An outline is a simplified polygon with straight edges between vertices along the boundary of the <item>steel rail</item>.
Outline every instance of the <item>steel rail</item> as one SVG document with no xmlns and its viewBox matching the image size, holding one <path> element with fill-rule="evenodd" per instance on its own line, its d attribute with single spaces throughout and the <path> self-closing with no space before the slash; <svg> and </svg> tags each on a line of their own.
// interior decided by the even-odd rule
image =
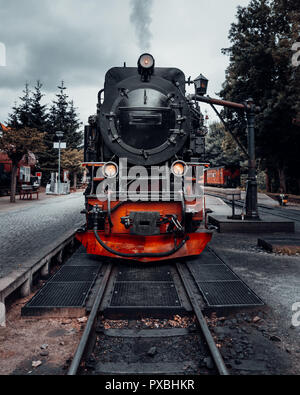
<svg viewBox="0 0 300 395">
<path fill-rule="evenodd" d="M 113 265 L 109 263 L 108 267 L 107 267 L 97 294 L 88 320 L 84 331 L 79 344 L 75 353 L 70 367 L 67 374 L 68 376 L 72 376 L 77 375 L 80 365 L 85 353 L 92 330 L 96 320 L 100 305 L 103 299 L 104 293 L 106 289 L 108 282 L 110 276 L 112 271 Z"/>
<path fill-rule="evenodd" d="M 182 269 L 182 265 L 176 263 L 176 266 L 190 301 L 197 319 L 210 351 L 214 361 L 217 369 L 220 375 L 229 375 L 229 373 L 222 357 L 216 345 L 209 329 L 206 321 L 199 306 L 194 297 L 194 294 L 191 288 L 190 281 L 186 278 L 184 273 Z"/>
</svg>

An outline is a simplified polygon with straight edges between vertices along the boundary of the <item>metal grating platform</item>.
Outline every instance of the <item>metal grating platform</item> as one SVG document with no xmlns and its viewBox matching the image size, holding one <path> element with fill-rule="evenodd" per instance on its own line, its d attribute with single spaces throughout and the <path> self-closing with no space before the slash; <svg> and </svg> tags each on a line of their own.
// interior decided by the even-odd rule
<svg viewBox="0 0 300 395">
<path fill-rule="evenodd" d="M 213 265 L 220 264 L 220 261 L 215 259 L 217 258 L 207 249 L 205 249 L 199 256 L 195 257 L 188 257 L 186 261 L 188 264 L 195 265 Z"/>
<path fill-rule="evenodd" d="M 190 269 L 193 274 L 196 281 L 206 282 L 229 281 L 234 281 L 239 280 L 237 276 L 227 267 L 221 264 L 210 265 L 190 265 Z"/>
<path fill-rule="evenodd" d="M 168 266 L 164 266 L 154 265 L 141 268 L 140 264 L 139 266 L 120 266 L 118 270 L 117 282 L 138 281 L 163 281 L 172 282 L 173 280 L 171 273 L 171 268 Z"/>
<path fill-rule="evenodd" d="M 77 252 L 69 260 L 56 274 L 52 276 L 48 282 L 43 287 L 22 309 L 21 314 L 24 316 L 37 316 L 41 315 L 58 316 L 62 314 L 69 316 L 76 316 L 81 314 L 85 307 L 86 301 L 98 275 L 101 265 L 97 265 L 96 260 L 91 260 L 87 254 Z"/>
<path fill-rule="evenodd" d="M 242 306 L 244 307 L 249 306 L 260 306 L 265 304 L 241 281 L 220 281 L 218 282 L 199 282 L 197 283 L 202 294 L 209 307 Z"/>
<path fill-rule="evenodd" d="M 115 307 L 117 306 L 125 308 L 132 307 L 180 307 L 181 305 L 174 283 L 158 282 L 127 282 L 125 283 L 116 283 L 115 286 L 110 306 Z"/>
<path fill-rule="evenodd" d="M 91 282 L 68 282 L 66 283 L 62 282 L 60 283 L 48 282 L 37 295 L 32 298 L 30 302 L 26 306 L 26 308 L 59 307 L 82 307 L 88 295 L 88 293 L 91 287 Z"/>
<path fill-rule="evenodd" d="M 95 266 L 64 266 L 54 275 L 50 281 L 51 282 L 93 282 L 96 277 L 98 273 L 99 268 Z"/>
<path fill-rule="evenodd" d="M 263 301 L 240 279 L 220 257 L 209 248 L 207 248 L 200 258 L 196 260 L 188 262 L 188 267 L 195 280 L 200 291 L 208 307 L 218 308 L 219 307 L 252 307 L 264 305 Z"/>
</svg>

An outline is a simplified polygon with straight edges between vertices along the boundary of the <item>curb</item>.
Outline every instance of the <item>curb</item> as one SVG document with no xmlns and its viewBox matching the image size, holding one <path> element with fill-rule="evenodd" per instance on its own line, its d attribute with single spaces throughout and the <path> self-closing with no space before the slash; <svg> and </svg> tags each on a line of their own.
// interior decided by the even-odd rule
<svg viewBox="0 0 300 395">
<path fill-rule="evenodd" d="M 64 236 L 54 243 L 50 244 L 48 251 L 44 254 L 42 258 L 34 257 L 30 260 L 24 263 L 24 267 L 14 271 L 7 276 L 0 280 L 0 327 L 5 327 L 6 323 L 6 311 L 5 302 L 6 298 L 19 289 L 22 297 L 26 297 L 30 294 L 32 285 L 33 277 L 39 270 L 42 276 L 45 276 L 49 274 L 51 260 L 56 256 L 60 262 L 62 259 L 62 252 L 65 247 L 74 243 L 75 236 L 77 232 L 77 229 L 66 233 Z"/>
</svg>

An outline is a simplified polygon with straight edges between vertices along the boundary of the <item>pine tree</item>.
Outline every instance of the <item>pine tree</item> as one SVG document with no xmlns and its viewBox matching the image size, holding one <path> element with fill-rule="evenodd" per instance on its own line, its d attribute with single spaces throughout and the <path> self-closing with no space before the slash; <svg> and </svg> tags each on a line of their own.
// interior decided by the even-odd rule
<svg viewBox="0 0 300 395">
<path fill-rule="evenodd" d="M 7 124 L 11 127 L 18 129 L 32 126 L 31 117 L 31 108 L 32 102 L 31 93 L 28 82 L 26 82 L 25 87 L 23 91 L 23 96 L 19 97 L 22 102 L 18 105 L 16 101 L 13 108 L 12 107 L 13 112 L 9 116 Z"/>
<path fill-rule="evenodd" d="M 18 129 L 19 125 L 19 119 L 18 117 L 19 109 L 17 105 L 17 103 L 15 100 L 14 105 L 12 108 L 12 113 L 9 114 L 8 117 L 7 125 L 11 128 Z"/>
<path fill-rule="evenodd" d="M 31 106 L 30 109 L 31 113 L 30 115 L 31 119 L 31 123 L 33 127 L 37 129 L 44 134 L 44 139 L 46 142 L 47 128 L 47 122 L 48 118 L 47 109 L 47 105 L 42 104 L 42 100 L 45 95 L 42 92 L 43 84 L 38 80 L 34 88 L 34 92 L 32 94 Z M 42 170 L 47 161 L 49 161 L 49 146 L 45 144 L 47 148 L 46 150 L 37 153 L 39 161 L 39 166 Z M 43 173 L 43 179 L 45 179 L 45 175 Z M 49 178 L 49 175 L 46 175 L 46 178 Z"/>
<path fill-rule="evenodd" d="M 64 81 L 62 81 L 60 86 L 58 86 L 59 92 L 56 96 L 58 101 L 54 101 L 54 104 L 56 112 L 56 121 L 55 119 L 57 129 L 65 133 L 66 133 L 67 129 L 67 123 L 68 101 L 68 96 L 65 91 L 68 89 L 64 86 Z"/>
<path fill-rule="evenodd" d="M 77 149 L 82 145 L 83 139 L 83 133 L 78 131 L 82 124 L 79 119 L 76 109 L 74 105 L 74 101 L 73 100 L 69 102 L 69 108 L 67 114 L 67 123 L 68 127 L 67 142 L 69 148 L 73 149 Z"/>
<path fill-rule="evenodd" d="M 35 87 L 35 91 L 33 92 L 32 97 L 30 109 L 31 115 L 31 122 L 34 128 L 35 128 L 42 132 L 45 132 L 47 123 L 47 105 L 43 105 L 41 102 L 43 97 L 45 96 L 41 91 L 43 84 L 38 80 Z"/>
<path fill-rule="evenodd" d="M 32 127 L 31 108 L 32 104 L 31 91 L 30 91 L 28 82 L 26 82 L 25 87 L 23 91 L 23 96 L 19 98 L 21 100 L 21 104 L 18 108 L 18 120 L 19 124 L 18 127 L 21 128 Z"/>
<path fill-rule="evenodd" d="M 49 182 L 50 178 L 52 172 L 57 172 L 58 166 L 58 154 L 56 149 L 54 149 L 54 144 L 57 140 L 56 136 L 57 126 L 57 110 L 55 106 L 56 105 L 52 105 L 49 110 L 47 119 L 46 124 L 46 128 L 44 141 L 46 148 L 46 154 L 43 158 L 40 164 L 41 170 L 43 174 L 43 182 Z"/>
<path fill-rule="evenodd" d="M 58 167 L 58 151 L 53 147 L 53 143 L 57 141 L 56 132 L 61 130 L 64 134 L 63 141 L 67 142 L 67 148 L 75 150 L 81 148 L 83 136 L 80 130 L 81 124 L 73 101 L 69 101 L 69 97 L 66 93 L 66 88 L 63 80 L 58 88 L 60 92 L 56 95 L 56 99 L 52 104 L 49 110 L 47 105 L 41 103 L 44 96 L 42 92 L 42 83 L 38 80 L 32 93 L 27 82 L 21 98 L 21 102 L 18 106 L 16 102 L 10 115 L 9 113 L 8 125 L 16 130 L 22 129 L 29 127 L 38 130 L 44 134 L 44 142 L 46 149 L 38 153 L 39 165 L 43 175 L 43 182 L 49 181 L 51 172 L 56 172 Z"/>
<path fill-rule="evenodd" d="M 77 112 L 73 101 L 68 101 L 69 97 L 66 93 L 67 89 L 63 80 L 61 84 L 62 85 L 58 86 L 59 92 L 56 96 L 57 100 L 53 102 L 54 106 L 56 115 L 53 123 L 53 127 L 63 132 L 64 134 L 64 140 L 67 144 L 67 148 L 73 149 L 77 149 L 81 146 L 82 142 L 82 133 L 77 131 L 81 127 L 81 122 L 79 121 Z"/>
</svg>

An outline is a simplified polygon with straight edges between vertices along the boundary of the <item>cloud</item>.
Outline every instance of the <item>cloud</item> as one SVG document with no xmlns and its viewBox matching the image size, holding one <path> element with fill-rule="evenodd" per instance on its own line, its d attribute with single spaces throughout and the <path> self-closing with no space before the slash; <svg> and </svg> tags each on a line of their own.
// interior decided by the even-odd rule
<svg viewBox="0 0 300 395">
<path fill-rule="evenodd" d="M 14 102 L 20 96 L 26 80 L 33 86 L 38 78 L 43 82 L 48 101 L 55 95 L 57 85 L 63 79 L 69 89 L 69 93 L 81 115 L 81 119 L 85 122 L 90 114 L 94 113 L 96 108 L 97 93 L 103 86 L 105 74 L 111 67 L 121 66 L 125 60 L 128 66 L 135 66 L 139 55 L 151 46 L 158 66 L 180 67 L 187 75 L 197 76 L 202 71 L 210 80 L 210 94 L 220 90 L 228 60 L 219 50 L 228 44 L 227 36 L 230 25 L 234 20 L 237 5 L 246 5 L 249 0 L 212 0 L 208 3 L 204 0 L 190 0 L 186 2 L 179 0 L 112 0 L 108 1 L 102 0 L 0 0 L 0 14 L 1 26 L 0 41 L 6 45 L 7 67 L 0 67 L 0 121 L 5 121 Z"/>
</svg>

